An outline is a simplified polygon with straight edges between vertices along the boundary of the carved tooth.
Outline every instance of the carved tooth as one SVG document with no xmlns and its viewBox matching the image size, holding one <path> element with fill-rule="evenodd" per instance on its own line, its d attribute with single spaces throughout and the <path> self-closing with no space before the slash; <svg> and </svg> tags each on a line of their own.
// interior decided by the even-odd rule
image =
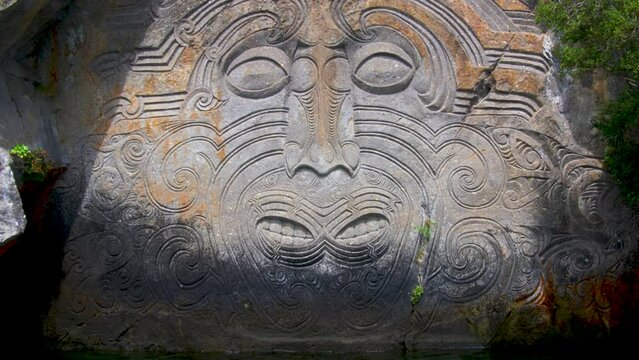
<svg viewBox="0 0 639 360">
<path fill-rule="evenodd" d="M 282 236 L 280 234 L 272 232 L 269 232 L 267 238 L 268 236 L 268 239 L 277 244 L 277 243 L 281 243 L 282 240 Z"/>
<path fill-rule="evenodd" d="M 348 226 L 343 232 L 342 235 L 343 238 L 352 238 L 354 235 L 354 231 L 353 227 Z"/>
<path fill-rule="evenodd" d="M 286 236 L 292 236 L 294 232 L 293 229 L 293 228 L 290 224 L 284 223 L 281 230 L 282 230 L 282 234 Z"/>
<path fill-rule="evenodd" d="M 371 219 L 366 222 L 366 224 L 367 232 L 371 232 L 375 231 L 379 229 L 379 225 L 378 220 L 374 219 Z"/>
<path fill-rule="evenodd" d="M 367 227 L 365 223 L 364 222 L 360 222 L 356 225 L 355 230 L 355 232 L 358 236 L 361 235 L 365 234 L 367 230 Z"/>
<path fill-rule="evenodd" d="M 295 238 L 294 238 L 290 236 L 282 236 L 282 240 L 281 241 L 282 245 L 290 246 L 295 245 Z"/>
<path fill-rule="evenodd" d="M 282 230 L 282 226 L 280 222 L 276 220 L 273 220 L 270 225 L 270 226 L 269 230 L 276 233 L 280 234 Z"/>
<path fill-rule="evenodd" d="M 371 241 L 375 236 L 375 235 L 376 234 L 371 232 L 363 236 L 362 241 L 362 243 L 367 243 Z"/>
<path fill-rule="evenodd" d="M 307 236 L 306 232 L 302 229 L 298 227 L 297 226 L 294 230 L 293 236 L 297 238 L 306 238 Z"/>
</svg>

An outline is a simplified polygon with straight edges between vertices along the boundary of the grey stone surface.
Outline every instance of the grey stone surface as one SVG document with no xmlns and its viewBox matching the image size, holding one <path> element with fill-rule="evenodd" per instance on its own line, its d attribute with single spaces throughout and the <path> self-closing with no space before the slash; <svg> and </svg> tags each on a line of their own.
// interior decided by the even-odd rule
<svg viewBox="0 0 639 360">
<path fill-rule="evenodd" d="M 10 167 L 10 155 L 6 150 L 0 147 L 0 247 L 7 244 L 24 232 L 26 224 L 26 218 L 22 208 L 21 198 L 15 183 L 13 173 Z"/>
<path fill-rule="evenodd" d="M 20 0 L 5 2 L 5 7 L 0 10 L 0 147 L 11 148 L 18 143 L 25 143 L 33 148 L 38 147 L 45 149 L 57 165 L 68 162 L 68 155 L 61 151 L 56 122 L 57 107 L 54 101 L 58 88 L 57 67 L 61 53 L 55 53 L 52 49 L 51 43 L 57 41 L 57 35 L 52 26 L 60 19 L 61 10 L 68 4 L 69 0 Z"/>
<path fill-rule="evenodd" d="M 521 340 L 552 328 L 553 299 L 588 309 L 601 298 L 603 280 L 616 276 L 637 246 L 637 223 L 618 200 L 618 193 L 593 150 L 583 144 L 582 133 L 571 130 L 565 94 L 553 80 L 549 41 L 531 22 L 532 12 L 522 2 L 393 0 L 375 1 L 267 1 L 117 0 L 101 2 L 79 0 L 68 11 L 68 16 L 42 44 L 37 64 L 8 58 L 13 77 L 0 87 L 0 102 L 19 117 L 23 110 L 50 118 L 47 129 L 71 164 L 59 185 L 56 199 L 70 231 L 64 245 L 63 280 L 48 320 L 50 335 L 67 345 L 111 349 L 149 349 L 213 351 L 295 350 L 381 350 L 399 347 L 482 346 L 506 334 Z M 49 84 L 44 95 L 29 96 L 28 83 Z M 421 285 L 424 295 L 412 305 L 411 292 Z"/>
<path fill-rule="evenodd" d="M 4 8 L 0 8 L 0 59 L 11 58 L 27 53 L 37 45 L 38 41 L 44 30 L 58 19 L 59 11 L 65 7 L 71 0 L 18 0 L 16 1 L 9 1 Z"/>
</svg>

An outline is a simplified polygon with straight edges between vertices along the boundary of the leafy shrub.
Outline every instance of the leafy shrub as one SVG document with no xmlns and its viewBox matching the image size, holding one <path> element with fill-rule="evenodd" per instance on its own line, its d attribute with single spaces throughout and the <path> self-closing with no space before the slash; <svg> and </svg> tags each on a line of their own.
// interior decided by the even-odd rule
<svg viewBox="0 0 639 360">
<path fill-rule="evenodd" d="M 44 181 L 47 175 L 52 169 L 52 163 L 49 156 L 45 150 L 41 148 L 37 148 L 32 151 L 29 147 L 23 144 L 18 144 L 10 150 L 10 155 L 12 155 L 14 159 L 14 168 L 22 172 L 23 180 Z"/>
<path fill-rule="evenodd" d="M 561 64 L 563 71 L 577 74 L 596 69 L 603 69 L 615 73 L 624 73 L 635 79 L 639 79 L 639 0 L 546 0 L 540 2 L 535 10 L 538 22 L 551 29 L 560 36 L 561 44 L 554 52 Z"/>
<path fill-rule="evenodd" d="M 601 107 L 595 118 L 595 126 L 600 132 L 606 142 L 606 150 L 603 162 L 613 178 L 619 185 L 622 197 L 629 206 L 639 210 L 639 32 L 639 0 L 544 0 L 536 6 L 537 21 L 557 34 L 561 42 L 554 52 L 560 63 L 562 73 L 577 76 L 595 69 L 603 69 L 626 80 L 627 90 L 617 99 L 609 102 Z"/>
</svg>

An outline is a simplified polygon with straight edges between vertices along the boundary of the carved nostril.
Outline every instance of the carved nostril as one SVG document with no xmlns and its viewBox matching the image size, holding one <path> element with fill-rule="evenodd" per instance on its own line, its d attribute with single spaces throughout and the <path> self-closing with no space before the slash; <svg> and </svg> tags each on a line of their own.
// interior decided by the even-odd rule
<svg viewBox="0 0 639 360">
<path fill-rule="evenodd" d="M 290 143 L 285 144 L 283 149 L 285 162 L 288 172 L 291 176 L 293 174 L 296 167 L 302 160 L 303 155 L 303 151 L 302 147 L 298 144 L 293 142 L 288 142 Z"/>
<path fill-rule="evenodd" d="M 342 157 L 345 162 L 350 168 L 353 172 L 356 169 L 359 163 L 359 147 L 356 143 L 351 141 L 348 141 L 342 144 Z"/>
<path fill-rule="evenodd" d="M 315 143 L 311 145 L 310 150 L 309 157 L 313 163 L 319 164 L 326 163 L 331 164 L 335 159 L 335 151 L 333 147 L 329 144 L 320 145 L 320 144 Z"/>
<path fill-rule="evenodd" d="M 287 172 L 292 177 L 301 170 L 308 169 L 320 176 L 324 176 L 333 172 L 337 169 L 343 169 L 350 177 L 354 176 L 359 164 L 359 146 L 355 143 L 351 141 L 347 141 L 339 146 L 338 150 L 329 144 L 322 145 L 312 144 L 309 146 L 300 146 L 298 143 L 290 142 L 284 145 L 284 156 Z"/>
</svg>

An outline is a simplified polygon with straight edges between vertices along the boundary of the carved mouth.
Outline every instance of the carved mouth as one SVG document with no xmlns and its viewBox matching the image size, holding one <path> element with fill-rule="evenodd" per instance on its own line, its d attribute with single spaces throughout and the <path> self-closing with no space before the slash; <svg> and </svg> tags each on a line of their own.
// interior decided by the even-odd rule
<svg viewBox="0 0 639 360">
<path fill-rule="evenodd" d="M 295 221 L 281 217 L 270 216 L 259 219 L 256 225 L 260 234 L 258 244 L 265 255 L 270 259 L 289 266 L 309 266 L 322 259 L 326 251 L 338 262 L 352 266 L 364 265 L 371 262 L 383 255 L 387 250 L 389 245 L 388 238 L 385 234 L 390 226 L 389 219 L 379 214 L 367 214 L 356 219 L 341 228 L 334 237 L 323 237 L 317 238 L 303 225 Z"/>
<path fill-rule="evenodd" d="M 389 224 L 388 220 L 383 216 L 374 214 L 370 214 L 359 218 L 348 224 L 336 235 L 336 239 L 343 245 L 358 247 L 369 243 L 379 237 L 385 231 Z"/>
<path fill-rule="evenodd" d="M 274 217 L 267 217 L 259 220 L 257 226 L 270 244 L 273 246 L 281 246 L 289 248 L 298 248 L 307 245 L 313 241 L 313 235 L 303 226 L 293 221 L 287 219 Z"/>
</svg>

